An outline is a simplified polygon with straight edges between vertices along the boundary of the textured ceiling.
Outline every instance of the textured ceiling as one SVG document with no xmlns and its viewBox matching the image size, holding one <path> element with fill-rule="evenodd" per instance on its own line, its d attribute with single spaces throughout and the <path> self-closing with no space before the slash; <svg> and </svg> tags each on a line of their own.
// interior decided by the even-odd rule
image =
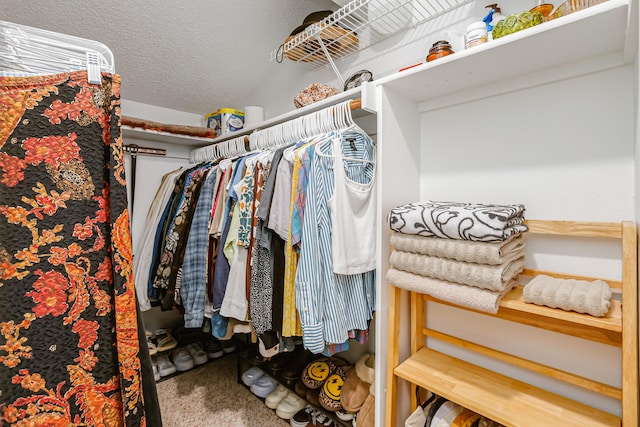
<svg viewBox="0 0 640 427">
<path fill-rule="evenodd" d="M 190 0 L 180 2 L 173 0 L 137 1 L 117 0 L 80 2 L 76 0 L 39 1 L 1 0 L 0 5 L 0 20 L 26 25 L 98 41 L 108 46 L 114 54 L 116 71 L 123 79 L 121 95 L 125 99 L 200 114 L 206 113 L 221 106 L 240 107 L 251 104 L 252 93 L 265 83 L 274 66 L 270 61 L 270 54 L 310 12 L 338 8 L 335 4 L 327 0 Z"/>
</svg>

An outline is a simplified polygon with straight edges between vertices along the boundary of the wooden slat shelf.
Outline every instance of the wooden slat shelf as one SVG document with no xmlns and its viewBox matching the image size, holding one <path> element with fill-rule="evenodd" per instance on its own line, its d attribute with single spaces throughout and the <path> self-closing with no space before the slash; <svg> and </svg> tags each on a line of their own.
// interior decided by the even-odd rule
<svg viewBox="0 0 640 427">
<path fill-rule="evenodd" d="M 607 315 L 601 318 L 594 317 L 589 315 L 541 306 L 524 302 L 523 293 L 523 286 L 517 286 L 500 301 L 498 313 L 494 314 L 481 312 L 485 315 L 512 321 L 544 329 L 571 335 L 593 341 L 616 346 L 621 346 L 622 338 L 622 324 L 621 305 L 619 301 L 612 300 L 610 309 Z M 423 299 L 467 310 L 474 311 L 470 309 L 439 300 L 428 295 L 423 295 Z"/>
<path fill-rule="evenodd" d="M 620 418 L 613 415 L 508 377 L 430 349 L 423 347 L 399 365 L 394 370 L 395 375 L 473 410 L 507 426 L 538 427 L 579 427 L 620 426 Z"/>
<path fill-rule="evenodd" d="M 519 285 L 501 299 L 497 314 L 481 312 L 440 300 L 414 291 L 410 291 L 410 309 L 411 355 L 403 361 L 399 361 L 398 342 L 402 291 L 391 283 L 389 328 L 394 334 L 388 365 L 387 388 L 387 425 L 395 425 L 397 394 L 397 378 L 405 379 L 414 386 L 422 387 L 507 426 L 543 427 L 590 426 L 638 426 L 638 320 L 637 229 L 635 222 L 623 221 L 618 223 L 566 221 L 540 221 L 532 220 L 527 222 L 531 234 L 557 235 L 571 238 L 594 237 L 590 243 L 598 244 L 601 238 L 615 238 L 621 243 L 622 281 L 606 281 L 619 295 L 612 300 L 608 314 L 602 318 L 523 302 L 523 288 L 533 276 L 543 274 L 568 279 L 593 280 L 593 277 L 573 276 L 562 273 L 526 269 L 518 279 Z M 427 300 L 470 311 L 620 348 L 621 356 L 622 387 L 618 388 L 513 354 L 431 328 L 426 323 Z M 469 352 L 520 368 L 621 402 L 621 417 L 603 411 L 549 391 L 439 352 L 425 346 L 427 337 L 461 348 Z M 412 409 L 417 403 L 412 399 Z"/>
</svg>

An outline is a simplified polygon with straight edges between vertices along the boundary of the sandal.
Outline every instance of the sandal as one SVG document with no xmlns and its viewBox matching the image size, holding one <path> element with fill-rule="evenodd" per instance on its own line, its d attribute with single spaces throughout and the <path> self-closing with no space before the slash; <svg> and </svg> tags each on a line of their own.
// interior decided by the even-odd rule
<svg viewBox="0 0 640 427">
<path fill-rule="evenodd" d="M 177 346 L 177 342 L 170 333 L 169 329 L 159 329 L 155 331 L 156 341 L 156 351 L 161 352 L 171 350 Z"/>
<path fill-rule="evenodd" d="M 157 353 L 157 349 L 156 344 L 152 341 L 155 337 L 153 333 L 149 331 L 145 331 L 147 345 L 150 357 L 156 354 Z"/>
</svg>

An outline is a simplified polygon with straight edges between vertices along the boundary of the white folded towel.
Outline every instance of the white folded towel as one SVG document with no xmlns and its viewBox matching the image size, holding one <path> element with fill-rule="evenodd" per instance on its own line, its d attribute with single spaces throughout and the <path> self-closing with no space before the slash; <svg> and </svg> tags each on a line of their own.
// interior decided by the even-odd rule
<svg viewBox="0 0 640 427">
<path fill-rule="evenodd" d="M 474 263 L 495 265 L 502 264 L 514 253 L 519 252 L 523 252 L 525 244 L 524 236 L 520 234 L 505 241 L 495 242 L 479 242 L 462 240 L 446 239 L 435 237 L 429 237 L 406 234 L 398 232 L 393 232 L 390 239 L 390 244 L 396 249 L 400 251 L 410 252 Z"/>
<path fill-rule="evenodd" d="M 524 286 L 523 294 L 525 302 L 555 308 L 589 314 L 596 317 L 605 316 L 609 310 L 612 292 L 608 284 L 601 280 L 588 281 L 584 280 L 555 278 L 545 275 L 538 275 Z"/>
<path fill-rule="evenodd" d="M 397 269 L 419 275 L 494 291 L 502 291 L 509 285 L 524 268 L 524 253 L 514 253 L 502 265 L 486 265 L 459 261 L 443 258 L 400 251 L 395 251 L 391 253 L 390 262 L 391 266 Z"/>
<path fill-rule="evenodd" d="M 387 280 L 392 284 L 397 287 L 416 292 L 430 295 L 435 298 L 451 303 L 479 311 L 496 314 L 498 310 L 501 298 L 509 292 L 515 284 L 515 281 L 510 284 L 501 292 L 496 292 L 470 286 L 458 284 L 422 276 L 390 268 L 387 272 Z"/>
</svg>

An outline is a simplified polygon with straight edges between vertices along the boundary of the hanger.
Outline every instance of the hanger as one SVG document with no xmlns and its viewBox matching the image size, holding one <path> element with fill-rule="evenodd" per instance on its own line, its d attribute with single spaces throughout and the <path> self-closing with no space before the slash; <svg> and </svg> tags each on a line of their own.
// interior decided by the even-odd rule
<svg viewBox="0 0 640 427">
<path fill-rule="evenodd" d="M 87 70 L 89 83 L 96 84 L 101 84 L 101 71 L 115 73 L 114 59 L 111 50 L 103 44 L 95 41 L 3 21 L 0 21 L 0 71 L 14 72 L 18 75 L 31 75 L 52 74 L 82 70 Z"/>
</svg>

